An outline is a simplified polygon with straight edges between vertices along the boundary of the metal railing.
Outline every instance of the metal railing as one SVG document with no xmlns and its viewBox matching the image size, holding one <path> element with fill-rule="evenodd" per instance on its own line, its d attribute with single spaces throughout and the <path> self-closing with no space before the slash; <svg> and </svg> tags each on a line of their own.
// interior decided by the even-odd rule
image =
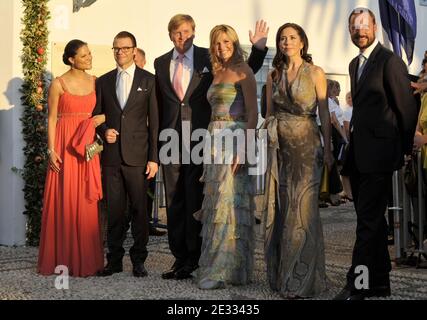
<svg viewBox="0 0 427 320">
<path fill-rule="evenodd" d="M 422 257 L 427 258 L 427 239 L 425 229 L 426 215 L 425 200 L 425 185 L 423 174 L 423 166 L 421 153 L 419 150 L 416 154 L 417 171 L 416 169 L 417 179 L 417 192 L 416 196 L 410 195 L 404 181 L 404 177 L 405 167 L 399 171 L 395 171 L 393 175 L 393 206 L 388 209 L 393 211 L 394 221 L 394 245 L 396 261 L 397 264 L 405 264 L 414 265 L 418 268 L 427 268 L 427 263 L 422 263 Z"/>
</svg>

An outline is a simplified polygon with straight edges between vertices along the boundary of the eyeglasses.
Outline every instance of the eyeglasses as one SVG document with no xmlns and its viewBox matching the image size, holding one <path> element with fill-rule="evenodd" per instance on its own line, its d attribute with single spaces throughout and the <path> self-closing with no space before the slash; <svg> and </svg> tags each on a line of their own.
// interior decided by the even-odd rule
<svg viewBox="0 0 427 320">
<path fill-rule="evenodd" d="M 113 47 L 112 49 L 114 53 L 119 53 L 121 51 L 124 53 L 130 53 L 128 52 L 134 48 L 136 47 Z"/>
</svg>

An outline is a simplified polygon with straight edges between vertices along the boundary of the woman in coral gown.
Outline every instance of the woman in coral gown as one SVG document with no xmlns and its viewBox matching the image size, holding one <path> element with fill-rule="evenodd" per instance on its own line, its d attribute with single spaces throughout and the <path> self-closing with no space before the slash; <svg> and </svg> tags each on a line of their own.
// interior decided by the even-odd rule
<svg viewBox="0 0 427 320">
<path fill-rule="evenodd" d="M 71 66 L 70 70 L 58 78 L 54 79 L 49 89 L 48 104 L 49 111 L 48 120 L 48 144 L 49 166 L 47 173 L 44 196 L 38 266 L 38 272 L 43 275 L 53 275 L 57 266 L 67 266 L 69 276 L 84 277 L 94 275 L 103 268 L 103 252 L 98 219 L 98 202 L 102 197 L 99 159 L 98 155 L 89 161 L 85 160 L 85 146 L 93 142 L 95 135 L 95 127 L 105 121 L 105 115 L 92 117 L 92 111 L 96 103 L 95 84 L 95 78 L 85 72 L 91 69 L 92 57 L 87 44 L 79 40 L 71 40 L 65 48 L 63 58 L 64 64 Z"/>
</svg>

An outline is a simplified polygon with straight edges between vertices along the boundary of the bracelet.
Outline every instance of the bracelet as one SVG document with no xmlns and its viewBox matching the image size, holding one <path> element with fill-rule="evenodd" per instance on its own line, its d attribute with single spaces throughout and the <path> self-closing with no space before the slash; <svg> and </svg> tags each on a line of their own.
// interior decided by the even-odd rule
<svg viewBox="0 0 427 320">
<path fill-rule="evenodd" d="M 47 149 L 47 155 L 50 156 L 54 151 L 55 150 Z"/>
</svg>

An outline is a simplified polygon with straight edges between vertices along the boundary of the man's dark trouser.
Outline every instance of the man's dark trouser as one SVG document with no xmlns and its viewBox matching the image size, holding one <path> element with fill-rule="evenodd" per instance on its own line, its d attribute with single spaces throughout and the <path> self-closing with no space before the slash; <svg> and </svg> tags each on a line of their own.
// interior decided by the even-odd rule
<svg viewBox="0 0 427 320">
<path fill-rule="evenodd" d="M 350 179 L 357 219 L 356 241 L 354 247 L 352 261 L 352 265 L 347 275 L 347 286 L 354 290 L 355 280 L 359 274 L 354 273 L 356 266 L 366 266 L 369 271 L 369 289 L 380 286 L 390 286 L 389 273 L 391 270 L 391 266 L 387 243 L 387 223 L 385 217 L 389 194 L 391 186 L 392 172 L 380 173 L 360 173 L 354 166 L 350 175 Z"/>
<path fill-rule="evenodd" d="M 148 254 L 146 246 L 148 242 L 148 218 L 146 204 L 147 182 L 145 173 L 146 167 L 133 167 L 123 165 L 119 166 L 103 166 L 103 178 L 107 210 L 108 222 L 107 242 L 109 251 L 107 255 L 108 263 L 114 265 L 121 264 L 125 252 L 123 245 L 126 235 L 128 222 L 127 209 L 127 198 L 130 203 L 129 207 L 131 218 L 131 231 L 134 239 L 134 243 L 129 252 L 131 260 L 134 265 L 144 262 Z"/>
</svg>

